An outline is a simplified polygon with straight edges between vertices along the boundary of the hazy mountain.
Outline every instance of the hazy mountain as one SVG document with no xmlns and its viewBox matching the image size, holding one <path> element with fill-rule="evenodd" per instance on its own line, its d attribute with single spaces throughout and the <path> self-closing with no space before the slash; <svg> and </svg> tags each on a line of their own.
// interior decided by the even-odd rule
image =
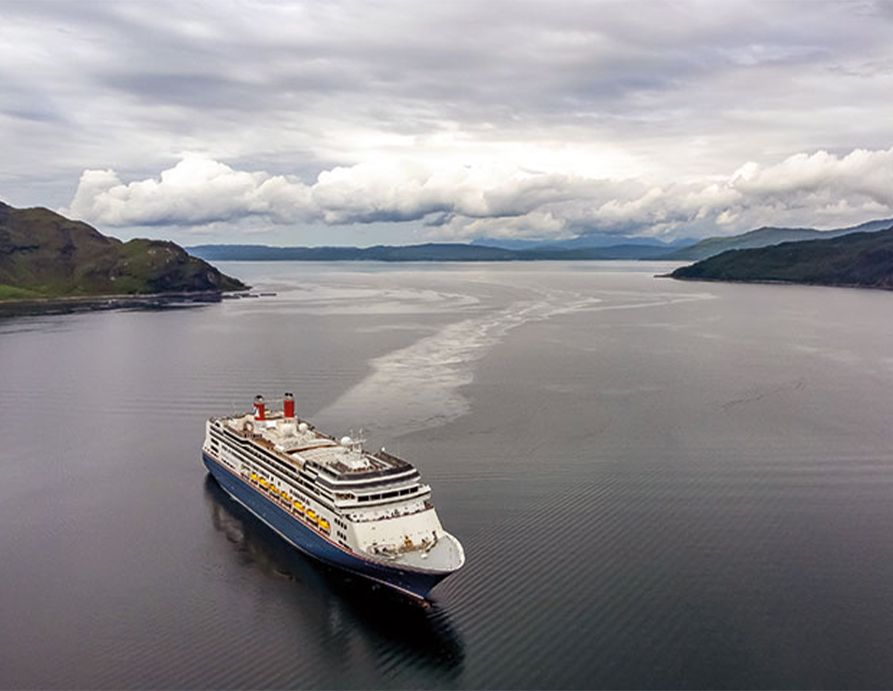
<svg viewBox="0 0 893 691">
<path fill-rule="evenodd" d="M 137 239 L 124 243 L 117 239 L 105 236 L 88 224 L 68 219 L 45 208 L 16 209 L 0 202 L 0 299 L 41 297 L 235 290 L 246 288 L 240 281 L 224 275 L 203 260 L 191 256 L 182 248 L 171 242 Z"/>
<path fill-rule="evenodd" d="M 472 241 L 471 245 L 494 247 L 517 250 L 538 249 L 546 248 L 555 249 L 604 248 L 609 247 L 637 245 L 660 247 L 667 251 L 692 245 L 698 242 L 696 239 L 684 238 L 668 242 L 653 237 L 637 236 L 594 232 L 563 240 L 531 240 L 492 238 L 483 238 Z"/>
<path fill-rule="evenodd" d="M 544 244 L 543 240 L 511 239 L 513 238 L 478 238 L 469 243 L 474 246 L 479 246 L 490 247 L 513 250 L 525 250 L 535 248 Z"/>
<path fill-rule="evenodd" d="M 764 281 L 893 289 L 893 221 L 888 221 L 888 229 L 878 231 L 849 233 L 828 239 L 792 242 L 754 249 L 728 251 L 674 271 L 670 276 L 682 279 L 756 282 Z"/>
<path fill-rule="evenodd" d="M 412 261 L 522 261 L 557 260 L 654 259 L 667 253 L 667 245 L 621 245 L 572 249 L 549 247 L 525 249 L 510 249 L 470 244 L 430 244 L 399 246 L 375 246 L 366 248 L 346 247 L 273 247 L 262 245 L 201 245 L 187 248 L 194 255 L 212 261 L 372 261 L 403 262 Z"/>
<path fill-rule="evenodd" d="M 794 241 L 828 239 L 856 232 L 869 232 L 883 229 L 893 225 L 893 218 L 872 221 L 855 226 L 825 231 L 808 228 L 791 228 L 763 227 L 738 235 L 727 237 L 713 237 L 705 239 L 693 245 L 668 254 L 663 257 L 668 260 L 699 260 L 720 254 L 728 250 L 758 248 Z"/>
</svg>

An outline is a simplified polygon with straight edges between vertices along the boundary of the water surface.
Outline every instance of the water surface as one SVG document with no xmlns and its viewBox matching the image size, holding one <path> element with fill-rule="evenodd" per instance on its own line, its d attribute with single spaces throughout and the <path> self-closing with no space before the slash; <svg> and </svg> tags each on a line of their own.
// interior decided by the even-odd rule
<svg viewBox="0 0 893 691">
<path fill-rule="evenodd" d="M 220 268 L 278 296 L 181 309 L 14 318 L 0 322 L 0 417 L 2 429 L 0 501 L 0 687 L 155 687 L 882 688 L 893 682 L 893 346 L 893 293 L 825 288 L 681 283 L 652 277 L 669 267 L 650 263 L 543 263 L 531 264 L 391 265 L 368 264 L 232 263 Z M 435 590 L 433 607 L 423 611 L 304 559 L 222 493 L 200 465 L 203 418 L 247 408 L 258 391 L 274 400 L 285 389 L 295 390 L 300 412 L 336 435 L 363 426 L 370 441 L 415 462 L 433 487 L 440 518 L 465 544 L 469 564 Z"/>
</svg>

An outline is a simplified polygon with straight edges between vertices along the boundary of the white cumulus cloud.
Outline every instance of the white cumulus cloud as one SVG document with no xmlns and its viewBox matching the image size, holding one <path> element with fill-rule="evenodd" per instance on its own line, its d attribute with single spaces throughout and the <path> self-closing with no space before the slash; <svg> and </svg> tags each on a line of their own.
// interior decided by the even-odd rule
<svg viewBox="0 0 893 691">
<path fill-rule="evenodd" d="M 154 225 L 195 226 L 253 218 L 272 224 L 312 223 L 338 225 L 415 221 L 428 225 L 432 236 L 459 239 L 483 236 L 562 237 L 593 231 L 683 235 L 715 232 L 716 227 L 736 231 L 762 224 L 802 224 L 817 218 L 821 225 L 862 221 L 885 214 L 893 215 L 893 149 L 873 151 L 859 150 L 840 156 L 822 151 L 795 155 L 775 164 L 745 163 L 722 180 L 674 181 L 614 180 L 526 170 L 514 164 L 497 161 L 432 165 L 405 159 L 374 160 L 325 170 L 308 183 L 295 176 L 238 170 L 202 155 L 188 155 L 156 177 L 125 182 L 112 170 L 85 170 L 66 213 L 101 226 L 120 227 Z"/>
<path fill-rule="evenodd" d="M 222 163 L 200 156 L 185 156 L 177 165 L 160 173 L 159 177 L 136 181 L 124 184 L 113 170 L 87 170 L 83 172 L 76 193 L 66 211 L 76 217 L 110 226 L 159 225 L 198 225 L 250 215 L 264 215 L 276 221 L 296 219 L 300 208 L 309 206 L 309 190 L 299 182 L 261 172 L 237 171 Z"/>
</svg>

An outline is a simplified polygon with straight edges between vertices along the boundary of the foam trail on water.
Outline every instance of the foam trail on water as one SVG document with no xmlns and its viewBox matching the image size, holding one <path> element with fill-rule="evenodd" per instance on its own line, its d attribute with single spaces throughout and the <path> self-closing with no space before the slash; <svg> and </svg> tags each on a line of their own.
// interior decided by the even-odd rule
<svg viewBox="0 0 893 691">
<path fill-rule="evenodd" d="M 226 305 L 229 314 L 233 316 L 265 314 L 314 314 L 330 316 L 334 315 L 405 314 L 421 313 L 426 314 L 449 312 L 476 307 L 481 300 L 471 295 L 447 291 L 438 291 L 430 288 L 396 287 L 383 288 L 373 284 L 347 282 L 331 284 L 306 282 L 299 284 L 281 281 L 262 283 L 265 289 L 275 290 L 278 294 L 275 301 L 258 304 L 252 301 L 233 301 Z"/>
<path fill-rule="evenodd" d="M 372 373 L 329 406 L 313 416 L 320 421 L 365 423 L 368 429 L 387 438 L 446 424 L 468 413 L 471 405 L 461 392 L 461 388 L 471 383 L 474 377 L 473 363 L 482 358 L 513 329 L 524 324 L 578 311 L 601 311 L 655 307 L 713 297 L 708 294 L 665 295 L 643 294 L 639 300 L 625 294 L 621 303 L 604 302 L 620 296 L 599 297 L 566 291 L 538 291 L 535 299 L 519 301 L 490 313 L 453 323 L 407 347 L 392 352 L 371 361 Z"/>
<path fill-rule="evenodd" d="M 555 291 L 540 298 L 515 302 L 507 307 L 484 315 L 455 322 L 405 348 L 387 354 L 371 361 L 372 374 L 348 391 L 329 407 L 313 416 L 320 421 L 329 418 L 340 420 L 373 421 L 369 428 L 377 432 L 387 431 L 403 433 L 444 424 L 467 413 L 470 405 L 458 390 L 473 380 L 473 363 L 481 358 L 511 330 L 525 323 L 546 319 L 557 314 L 593 306 L 600 302 L 599 298 L 587 297 Z"/>
<path fill-rule="evenodd" d="M 535 291 L 536 298 L 514 302 L 507 307 L 479 316 L 452 323 L 404 348 L 389 353 L 370 361 L 373 372 L 313 418 L 321 424 L 352 422 L 387 438 L 446 424 L 470 412 L 470 403 L 461 393 L 461 388 L 471 383 L 474 377 L 473 363 L 482 358 L 512 330 L 524 324 L 578 311 L 601 311 L 655 307 L 713 297 L 707 294 L 642 294 L 639 300 L 627 294 L 620 303 L 604 302 L 621 296 L 599 297 L 561 290 Z"/>
</svg>

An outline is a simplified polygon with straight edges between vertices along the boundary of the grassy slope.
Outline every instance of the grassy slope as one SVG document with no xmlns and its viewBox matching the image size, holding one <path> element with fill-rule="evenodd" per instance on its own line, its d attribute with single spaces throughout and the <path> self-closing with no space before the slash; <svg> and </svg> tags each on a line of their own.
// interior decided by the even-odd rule
<svg viewBox="0 0 893 691">
<path fill-rule="evenodd" d="M 809 284 L 854 286 L 893 289 L 893 227 L 885 231 L 850 234 L 831 239 L 793 242 L 756 249 L 729 251 L 676 270 L 671 275 L 676 278 L 736 281 L 774 281 Z"/>
<path fill-rule="evenodd" d="M 32 299 L 44 297 L 41 293 L 36 291 L 5 284 L 0 284 L 0 300 L 9 300 Z"/>
<path fill-rule="evenodd" d="M 202 260 L 191 256 L 174 243 L 139 239 L 125 243 L 103 235 L 89 225 L 68 219 L 47 209 L 16 209 L 0 203 L 0 299 L 24 299 L 38 297 L 77 296 L 230 290 L 246 288 L 240 281 L 226 276 Z"/>
</svg>

